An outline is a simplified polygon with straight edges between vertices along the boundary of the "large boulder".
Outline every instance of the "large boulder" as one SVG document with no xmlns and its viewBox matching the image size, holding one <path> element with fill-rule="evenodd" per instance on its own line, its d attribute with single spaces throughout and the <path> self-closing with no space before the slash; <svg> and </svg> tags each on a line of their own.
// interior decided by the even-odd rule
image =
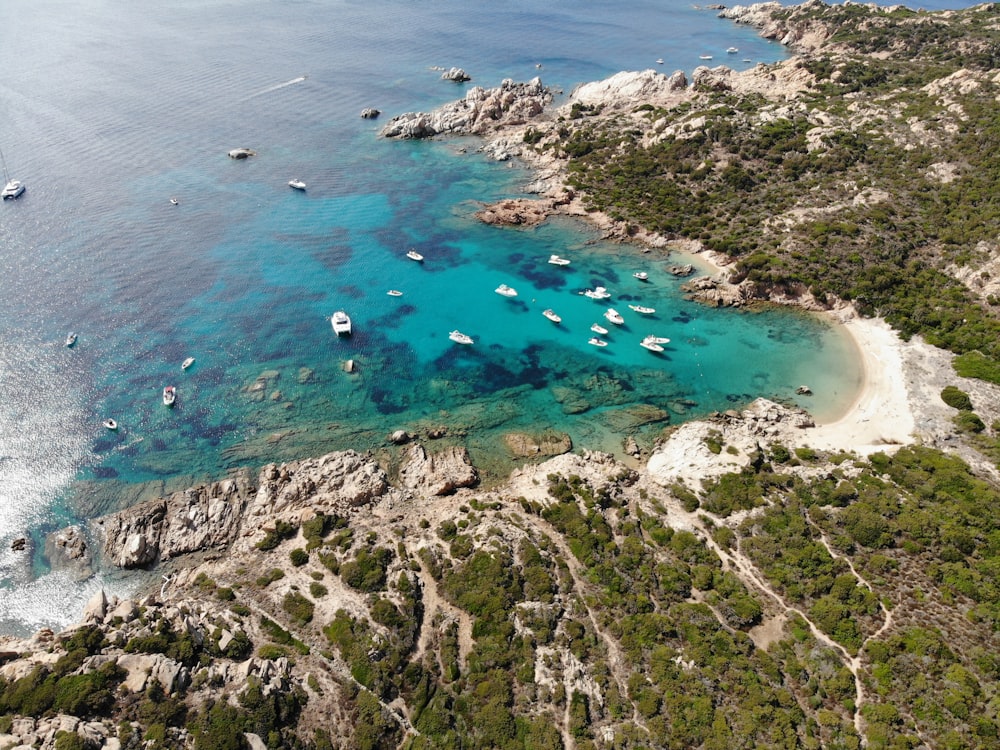
<svg viewBox="0 0 1000 750">
<path fill-rule="evenodd" d="M 478 483 L 478 473 L 472 464 L 467 450 L 463 447 L 453 446 L 434 453 L 428 453 L 420 444 L 414 444 L 407 452 L 400 474 L 402 483 L 407 487 L 422 494 L 439 496 L 449 494 L 461 487 L 470 487 Z"/>
</svg>

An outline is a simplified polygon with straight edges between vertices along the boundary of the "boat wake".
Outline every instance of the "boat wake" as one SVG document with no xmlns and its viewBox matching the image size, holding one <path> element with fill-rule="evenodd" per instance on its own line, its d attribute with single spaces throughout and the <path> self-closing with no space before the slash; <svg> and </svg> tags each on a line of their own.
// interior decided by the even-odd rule
<svg viewBox="0 0 1000 750">
<path fill-rule="evenodd" d="M 304 75 L 285 82 L 271 86 L 252 94 L 247 97 L 247 100 L 282 89 L 283 88 L 303 82 L 308 78 Z"/>
</svg>

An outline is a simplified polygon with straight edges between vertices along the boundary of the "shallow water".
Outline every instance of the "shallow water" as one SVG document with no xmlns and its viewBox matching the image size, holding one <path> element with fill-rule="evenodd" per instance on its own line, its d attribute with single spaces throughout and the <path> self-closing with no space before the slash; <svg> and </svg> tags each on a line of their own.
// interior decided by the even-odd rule
<svg viewBox="0 0 1000 750">
<path fill-rule="evenodd" d="M 534 77 L 562 90 L 627 69 L 694 70 L 702 53 L 735 67 L 779 59 L 785 51 L 743 29 L 683 3 L 512 3 L 482 7 L 456 3 L 346 2 L 73 3 L 0 4 L 0 44 L 8 61 L 0 85 L 0 144 L 12 173 L 28 185 L 25 195 L 0 207 L 0 613 L 0 631 L 70 623 L 90 591 L 128 583 L 98 578 L 81 585 L 46 571 L 43 558 L 11 554 L 9 541 L 26 533 L 39 543 L 44 532 L 144 496 L 223 474 L 231 468 L 349 448 L 380 450 L 389 432 L 445 425 L 489 472 L 508 466 L 502 436 L 511 430 L 567 432 L 577 446 L 619 451 L 625 433 L 650 443 L 665 424 L 744 404 L 758 396 L 792 399 L 795 386 L 807 382 L 818 395 L 801 404 L 830 416 L 850 402 L 860 380 L 857 358 L 844 334 L 813 318 L 788 311 L 718 311 L 685 301 L 666 266 L 678 260 L 602 241 L 588 225 L 562 220 L 529 230 L 486 227 L 472 217 L 479 204 L 518 194 L 531 176 L 516 165 L 485 162 L 472 139 L 403 144 L 378 139 L 380 123 L 397 112 L 426 109 L 463 95 L 468 86 Z M 606 307 L 578 293 L 599 284 L 608 287 L 627 325 L 611 330 L 605 350 L 586 343 Z M 337 308 L 351 313 L 356 333 L 338 340 L 328 322 Z M 444 81 L 435 67 L 465 66 L 474 81 L 462 87 Z M 647 332 L 672 338 L 663 356 L 637 345 Z M 240 145 L 255 148 L 257 157 L 235 162 L 225 152 Z M 177 405 L 167 410 L 159 397 L 166 384 L 178 387 Z M 470 348 L 447 340 L 456 327 L 476 339 Z M 500 282 L 516 287 L 519 297 L 508 300 L 492 292 Z M 367 105 L 384 110 L 381 122 L 359 119 Z M 566 269 L 544 262 L 553 252 L 573 259 Z M 648 319 L 629 310 L 628 303 L 656 308 Z M 557 327 L 540 315 L 549 306 L 564 319 Z M 421 265 L 404 258 L 410 246 L 427 256 Z M 286 186 L 291 177 L 308 182 L 304 194 Z M 70 329 L 80 334 L 73 349 L 62 344 Z M 114 433 L 100 426 L 109 415 L 120 424 Z M 631 277 L 638 268 L 650 273 L 645 284 Z"/>
</svg>

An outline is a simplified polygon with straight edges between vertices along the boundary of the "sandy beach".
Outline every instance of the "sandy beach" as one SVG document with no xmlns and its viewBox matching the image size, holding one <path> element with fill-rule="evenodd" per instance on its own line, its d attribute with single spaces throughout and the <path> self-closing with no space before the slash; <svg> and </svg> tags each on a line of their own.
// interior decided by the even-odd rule
<svg viewBox="0 0 1000 750">
<path fill-rule="evenodd" d="M 843 416 L 832 422 L 817 425 L 803 434 L 804 442 L 815 448 L 830 450 L 851 450 L 865 455 L 885 449 L 887 445 L 910 443 L 913 439 L 916 422 L 912 400 L 907 385 L 904 356 L 904 345 L 897 334 L 882 319 L 867 319 L 855 315 L 842 323 L 856 345 L 860 354 L 863 377 L 860 393 Z"/>
</svg>

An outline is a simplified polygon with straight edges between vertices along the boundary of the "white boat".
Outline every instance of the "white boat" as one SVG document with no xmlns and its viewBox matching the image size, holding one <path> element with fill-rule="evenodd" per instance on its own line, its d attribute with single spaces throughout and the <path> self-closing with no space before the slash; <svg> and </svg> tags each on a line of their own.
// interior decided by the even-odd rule
<svg viewBox="0 0 1000 750">
<path fill-rule="evenodd" d="M 638 271 L 633 273 L 633 277 L 639 280 L 644 281 L 648 281 L 648 273 L 643 271 Z"/>
<path fill-rule="evenodd" d="M 548 263 L 551 264 L 561 266 L 567 266 L 572 262 L 568 259 L 562 258 L 559 256 L 554 254 L 549 257 Z"/>
<path fill-rule="evenodd" d="M 624 321 L 623 317 L 613 308 L 609 308 L 604 314 L 604 317 L 610 322 L 616 325 L 623 325 Z"/>
<path fill-rule="evenodd" d="M 5 186 L 0 192 L 0 196 L 4 200 L 17 198 L 24 192 L 25 186 L 20 180 L 11 180 L 8 173 L 5 159 L 0 151 L 0 163 L 2 163 Z"/>
<path fill-rule="evenodd" d="M 609 343 L 597 337 L 591 337 L 588 342 L 591 346 L 592 345 L 599 347 L 606 347 Z"/>
<path fill-rule="evenodd" d="M 182 362 L 181 366 L 182 370 L 186 370 L 193 365 L 195 361 L 195 357 L 188 357 Z"/>
<path fill-rule="evenodd" d="M 560 316 L 550 309 L 545 309 L 542 313 L 545 317 L 554 323 L 558 324 L 562 320 Z"/>
<path fill-rule="evenodd" d="M 729 54 L 737 54 L 739 51 L 739 49 L 735 47 L 731 46 L 732 47 L 727 48 L 726 52 Z"/>
<path fill-rule="evenodd" d="M 651 337 L 648 336 L 640 342 L 640 345 L 648 350 L 656 353 L 660 353 L 664 351 L 664 347 L 658 343 Z"/>
<path fill-rule="evenodd" d="M 589 289 L 583 292 L 583 295 L 589 298 L 597 300 L 609 299 L 611 295 L 604 286 L 599 286 L 592 290 Z"/>
<path fill-rule="evenodd" d="M 656 312 L 654 308 L 646 307 L 638 305 L 628 305 L 629 308 L 634 311 L 641 314 L 653 314 Z"/>
<path fill-rule="evenodd" d="M 418 262 L 422 262 L 425 257 L 413 249 L 411 249 L 406 253 L 406 257 L 410 259 Z"/>
<path fill-rule="evenodd" d="M 176 398 L 176 388 L 173 386 L 166 386 L 163 390 L 162 397 L 164 405 L 169 407 L 174 405 Z"/>
<path fill-rule="evenodd" d="M 103 421 L 103 426 L 109 430 L 114 431 L 118 429 L 118 423 L 113 419 L 109 418 Z"/>
<path fill-rule="evenodd" d="M 518 292 L 513 288 L 505 284 L 502 284 L 495 289 L 496 293 L 509 298 L 516 297 Z"/>
<path fill-rule="evenodd" d="M 701 55 L 700 54 L 699 59 L 704 60 L 710 60 L 712 59 L 712 55 Z"/>
<path fill-rule="evenodd" d="M 293 179 L 288 182 L 288 185 L 295 190 L 306 191 L 306 184 L 304 181 L 297 179 Z"/>
<path fill-rule="evenodd" d="M 595 323 L 589 328 L 593 332 L 601 335 L 605 335 L 608 333 L 608 329 L 605 328 L 599 324 Z"/>
<path fill-rule="evenodd" d="M 343 335 L 350 335 L 352 332 L 352 325 L 350 317 L 343 311 L 336 311 L 331 318 L 331 324 L 334 331 L 338 336 Z"/>
<path fill-rule="evenodd" d="M 74 332 L 70 332 L 67 336 L 65 340 L 65 346 L 70 347 L 74 346 L 77 340 L 77 334 Z"/>
<path fill-rule="evenodd" d="M 466 345 L 470 345 L 474 343 L 473 339 L 469 336 L 457 330 L 454 330 L 449 333 L 449 339 L 456 343 Z"/>
<path fill-rule="evenodd" d="M 169 202 L 173 205 L 178 205 L 179 203 L 178 199 L 174 197 L 170 197 Z"/>
<path fill-rule="evenodd" d="M 667 337 L 660 337 L 652 335 L 645 337 L 645 339 L 653 342 L 659 344 L 665 344 L 670 343 L 671 339 Z"/>
<path fill-rule="evenodd" d="M 399 297 L 403 295 L 401 291 L 393 289 L 392 289 L 387 292 L 387 295 L 395 297 Z"/>
<path fill-rule="evenodd" d="M 665 64 L 663 58 L 657 58 L 656 63 L 659 65 Z"/>
</svg>

